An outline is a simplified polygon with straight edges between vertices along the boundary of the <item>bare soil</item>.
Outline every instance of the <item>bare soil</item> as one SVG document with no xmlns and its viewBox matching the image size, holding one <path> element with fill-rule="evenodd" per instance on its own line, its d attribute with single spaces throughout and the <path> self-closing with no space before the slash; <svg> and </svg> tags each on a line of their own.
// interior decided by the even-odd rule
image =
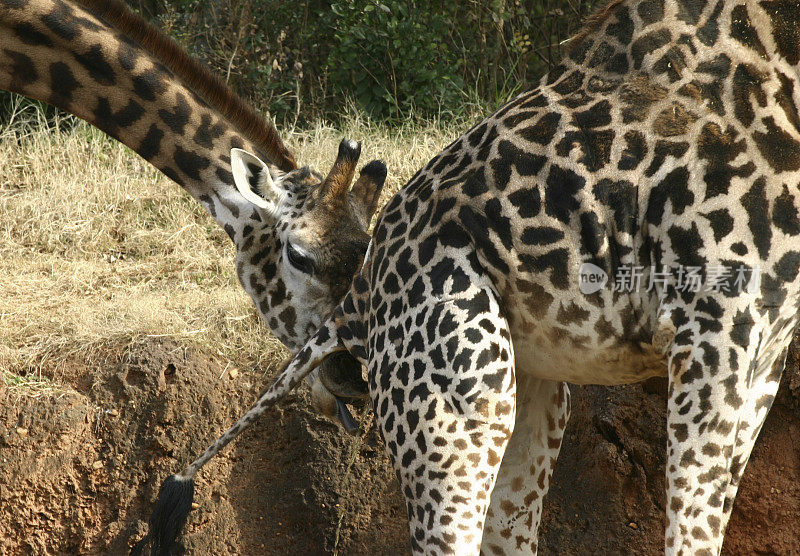
<svg viewBox="0 0 800 556">
<path fill-rule="evenodd" d="M 665 525 L 666 405 L 667 381 L 652 379 L 641 384 L 619 387 L 572 387 L 573 411 L 545 505 L 540 538 L 541 554 L 662 554 Z M 795 340 L 778 395 L 764 425 L 744 474 L 727 531 L 723 548 L 723 555 L 800 555 L 800 354 Z"/>
<path fill-rule="evenodd" d="M 231 379 L 225 361 L 161 338 L 108 350 L 103 364 L 70 361 L 64 373 L 65 391 L 32 397 L 7 387 L 0 395 L 0 554 L 122 554 L 144 533 L 144 523 L 161 480 L 186 464 L 248 407 L 273 376 L 244 372 Z M 367 409 L 355 412 L 367 431 L 353 438 L 310 412 L 305 393 L 293 393 L 281 407 L 268 413 L 201 473 L 196 490 L 196 505 L 186 529 L 181 554 L 408 554 L 405 509 L 394 478 Z M 624 388 L 573 388 L 573 415 L 547 504 L 540 537 L 543 554 L 634 553 L 656 554 L 662 551 L 664 515 L 665 382 L 652 381 Z M 725 553 L 800 555 L 800 382 L 798 350 L 793 349 L 782 388 L 745 474 L 726 540 Z"/>
<path fill-rule="evenodd" d="M 233 380 L 225 371 L 225 363 L 188 348 L 154 339 L 108 355 L 106 365 L 92 367 L 75 360 L 68 366 L 66 376 L 74 391 L 34 398 L 6 389 L 0 396 L 0 554 L 123 554 L 144 532 L 146 519 L 162 478 L 182 468 L 248 407 L 272 377 L 240 374 Z M 269 412 L 237 442 L 207 466 L 197 481 L 196 503 L 182 540 L 187 554 L 318 554 L 338 551 L 367 554 L 403 552 L 408 545 L 403 506 L 396 483 L 374 429 L 359 437 L 351 437 L 309 411 L 305 393 L 292 394 L 279 409 Z"/>
</svg>

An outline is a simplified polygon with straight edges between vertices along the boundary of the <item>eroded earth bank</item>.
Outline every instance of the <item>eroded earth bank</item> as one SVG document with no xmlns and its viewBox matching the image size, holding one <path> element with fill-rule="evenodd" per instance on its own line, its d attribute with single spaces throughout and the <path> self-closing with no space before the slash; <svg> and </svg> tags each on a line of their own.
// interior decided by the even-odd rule
<svg viewBox="0 0 800 556">
<path fill-rule="evenodd" d="M 161 480 L 190 460 L 238 416 L 271 380 L 271 374 L 229 372 L 224 361 L 167 340 L 152 338 L 137 344 L 109 350 L 99 365 L 72 360 L 62 371 L 66 387 L 37 393 L 6 386 L 0 396 L 0 554 L 124 553 L 144 532 L 144 521 Z M 290 553 L 395 554 L 408 552 L 404 507 L 388 462 L 367 411 L 359 416 L 367 431 L 357 438 L 349 437 L 310 412 L 305 392 L 294 393 L 279 409 L 270 412 L 200 474 L 194 510 L 183 539 L 186 554 L 277 554 Z M 573 414 L 545 511 L 541 536 L 542 554 L 659 553 L 663 549 L 666 382 L 653 380 L 624 388 L 573 388 Z M 726 553 L 800 555 L 800 352 L 795 341 L 782 386 L 745 475 L 726 540 Z"/>
</svg>

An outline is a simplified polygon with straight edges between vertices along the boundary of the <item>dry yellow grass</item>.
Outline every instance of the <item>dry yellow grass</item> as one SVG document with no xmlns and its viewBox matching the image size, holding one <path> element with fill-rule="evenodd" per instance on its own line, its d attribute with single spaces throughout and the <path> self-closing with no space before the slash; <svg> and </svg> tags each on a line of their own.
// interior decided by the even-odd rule
<svg viewBox="0 0 800 556">
<path fill-rule="evenodd" d="M 184 345 L 197 345 L 243 369 L 266 368 L 286 354 L 259 319 L 251 303 L 236 280 L 232 262 L 233 248 L 226 236 L 193 199 L 126 148 L 85 123 L 64 122 L 48 130 L 30 124 L 42 115 L 29 109 L 0 130 L 0 367 L 5 385 L 23 389 L 59 388 L 62 363 L 77 356 L 88 362 L 111 349 L 123 348 L 148 336 L 167 336 Z M 382 157 L 390 168 L 384 201 L 465 126 L 412 126 L 395 131 L 353 118 L 344 130 L 321 124 L 287 134 L 287 141 L 299 160 L 325 173 L 335 157 L 338 143 L 344 135 L 363 142 L 362 162 Z"/>
</svg>

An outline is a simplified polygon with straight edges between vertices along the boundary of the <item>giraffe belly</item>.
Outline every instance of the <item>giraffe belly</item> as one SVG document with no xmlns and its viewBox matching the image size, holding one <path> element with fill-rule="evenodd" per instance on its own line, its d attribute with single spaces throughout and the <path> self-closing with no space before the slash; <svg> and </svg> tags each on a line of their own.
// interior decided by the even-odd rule
<svg viewBox="0 0 800 556">
<path fill-rule="evenodd" d="M 542 379 L 562 381 L 578 384 L 618 385 L 636 382 L 652 377 L 667 375 L 667 361 L 665 356 L 650 344 L 631 341 L 619 341 L 613 346 L 576 346 L 568 341 L 554 342 L 551 334 L 540 332 L 514 338 L 516 372 L 531 375 Z"/>
</svg>

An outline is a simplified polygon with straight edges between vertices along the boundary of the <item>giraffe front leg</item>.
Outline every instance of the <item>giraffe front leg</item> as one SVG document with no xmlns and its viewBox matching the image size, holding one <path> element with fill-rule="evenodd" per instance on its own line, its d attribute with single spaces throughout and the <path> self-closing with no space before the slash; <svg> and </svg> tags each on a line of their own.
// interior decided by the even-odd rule
<svg viewBox="0 0 800 556">
<path fill-rule="evenodd" d="M 454 299 L 427 301 L 401 313 L 397 320 L 387 320 L 386 325 L 371 330 L 373 350 L 370 356 L 370 392 L 377 421 L 407 504 L 412 546 L 415 553 L 478 554 L 484 521 L 505 449 L 514 427 L 516 386 L 510 334 L 494 294 L 490 289 L 471 286 Z M 415 324 L 407 330 L 401 324 L 406 322 Z"/>
<path fill-rule="evenodd" d="M 550 481 L 569 415 L 569 389 L 567 384 L 534 378 L 517 371 L 517 413 L 513 435 L 506 450 L 492 496 L 483 537 L 482 550 L 483 554 L 505 554 L 536 553 L 538 546 L 538 529 L 541 517 L 543 499 L 549 489 Z"/>
<path fill-rule="evenodd" d="M 705 324 L 693 319 L 679 327 L 669 355 L 670 388 L 668 406 L 667 506 L 668 524 L 665 543 L 667 554 L 695 554 L 713 556 L 721 552 L 724 534 L 740 479 L 756 439 L 779 385 L 782 366 L 777 360 L 785 354 L 784 346 L 792 327 L 777 331 L 758 318 L 742 312 L 746 317 L 713 331 Z"/>
</svg>

